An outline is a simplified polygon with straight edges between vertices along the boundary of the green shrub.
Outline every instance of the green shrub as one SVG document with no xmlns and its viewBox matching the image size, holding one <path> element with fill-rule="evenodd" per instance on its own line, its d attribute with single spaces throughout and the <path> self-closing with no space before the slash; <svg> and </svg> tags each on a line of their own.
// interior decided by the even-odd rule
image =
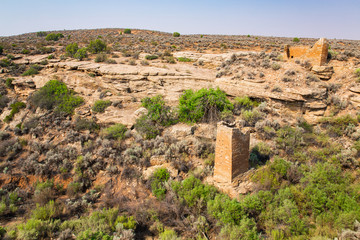
<svg viewBox="0 0 360 240">
<path fill-rule="evenodd" d="M 92 120 L 77 118 L 75 122 L 75 128 L 77 131 L 88 130 L 91 132 L 93 132 L 99 129 L 99 125 L 93 120 Z"/>
<path fill-rule="evenodd" d="M 298 128 L 293 128 L 289 126 L 283 126 L 285 127 L 279 129 L 277 132 L 277 139 L 276 137 L 277 146 L 281 149 L 285 150 L 286 153 L 291 154 L 292 154 L 304 144 L 303 135 L 302 131 Z"/>
<path fill-rule="evenodd" d="M 287 173 L 291 166 L 291 163 L 283 159 L 276 157 L 275 158 L 273 162 L 268 162 L 265 167 L 262 168 L 258 171 L 257 171 L 252 180 L 260 184 L 263 188 L 268 189 L 278 189 L 280 186 L 282 181 L 286 179 L 287 179 Z"/>
<path fill-rule="evenodd" d="M 89 57 L 88 56 L 87 52 L 87 48 L 83 47 L 85 48 L 82 48 L 78 49 L 76 53 L 74 54 L 74 58 L 75 58 L 81 61 L 82 60 L 85 58 Z"/>
<path fill-rule="evenodd" d="M 357 119 L 348 114 L 349 115 L 346 115 L 334 118 L 335 117 L 330 118 L 332 117 L 323 118 L 320 120 L 321 124 L 326 127 L 329 134 L 336 136 L 343 136 L 347 127 L 352 124 L 352 125 L 356 126 L 359 124 L 358 123 Z"/>
<path fill-rule="evenodd" d="M 26 107 L 26 104 L 22 102 L 17 102 L 10 105 L 10 106 L 12 110 L 11 111 L 9 115 L 5 117 L 4 121 L 7 123 L 8 123 L 13 120 L 14 117 L 16 113 L 17 113 L 22 109 Z"/>
<path fill-rule="evenodd" d="M 90 41 L 90 43 L 87 49 L 88 49 L 89 52 L 94 53 L 99 53 L 105 51 L 106 51 L 107 48 L 106 43 L 105 43 L 99 39 L 97 39 L 93 41 Z"/>
<path fill-rule="evenodd" d="M 223 225 L 230 224 L 235 225 L 239 224 L 244 215 L 245 214 L 241 203 L 235 200 L 236 199 L 232 200 L 226 195 L 220 194 L 217 194 L 213 200 L 209 200 L 207 204 L 207 211 L 209 215 L 214 217 L 214 218 L 219 220 Z"/>
<path fill-rule="evenodd" d="M 259 106 L 259 103 L 256 101 L 251 100 L 248 96 L 243 96 L 245 97 L 236 97 L 234 101 L 234 110 L 242 110 L 240 109 L 250 110 L 255 107 Z"/>
<path fill-rule="evenodd" d="M 161 132 L 160 125 L 153 121 L 145 115 L 142 116 L 136 119 L 135 128 L 143 137 L 147 139 L 152 139 L 157 137 Z"/>
<path fill-rule="evenodd" d="M 300 39 L 298 37 L 294 37 L 296 38 L 293 38 L 293 42 L 297 42 L 296 43 L 300 42 Z"/>
<path fill-rule="evenodd" d="M 354 72 L 356 77 L 358 78 L 358 80 L 360 80 L 360 68 L 357 68 Z M 0 54 L 1 54 L 1 50 L 0 50 Z M 1 48 L 0 48 L 1 49 Z"/>
<path fill-rule="evenodd" d="M 50 61 L 50 59 L 54 59 L 56 57 L 52 54 L 51 54 L 47 57 Z"/>
<path fill-rule="evenodd" d="M 154 195 L 155 197 L 156 195 L 157 199 L 161 200 L 165 198 L 166 190 L 166 189 L 164 186 L 164 182 L 165 182 L 169 179 L 170 175 L 167 169 L 165 168 L 157 168 L 153 173 L 150 179 L 151 184 L 151 188 Z"/>
<path fill-rule="evenodd" d="M 0 45 L 0 56 L 3 52 L 4 47 Z"/>
<path fill-rule="evenodd" d="M 173 122 L 171 110 L 169 106 L 167 106 L 164 100 L 162 95 L 158 95 L 151 98 L 147 97 L 141 100 L 142 104 L 142 106 L 148 110 L 148 112 L 147 117 L 153 121 L 163 126 L 167 126 L 171 124 Z"/>
<path fill-rule="evenodd" d="M 53 200 L 49 201 L 45 206 L 42 207 L 38 204 L 37 203 L 36 208 L 32 211 L 32 218 L 34 219 L 45 220 L 49 220 L 55 217 L 56 216 L 57 208 Z"/>
<path fill-rule="evenodd" d="M 198 179 L 193 176 L 190 176 L 181 182 L 177 182 L 173 181 L 172 184 L 172 188 L 182 200 L 183 198 L 187 204 L 191 207 L 195 206 L 199 209 L 206 207 L 207 202 L 214 198 L 218 192 L 216 188 L 214 186 L 202 184 L 202 182 Z"/>
<path fill-rule="evenodd" d="M 30 98 L 30 103 L 36 107 L 40 107 L 40 108 L 49 110 L 53 109 L 57 113 L 68 114 L 72 114 L 74 110 L 78 106 L 83 103 L 83 99 L 81 97 L 75 96 L 75 93 L 71 90 L 68 89 L 66 85 L 62 82 L 57 80 L 52 80 L 47 82 L 44 86 L 34 93 Z"/>
<path fill-rule="evenodd" d="M 125 133 L 127 130 L 126 126 L 122 124 L 115 124 L 109 127 L 104 129 L 103 132 L 106 138 L 118 140 L 121 140 L 125 138 Z"/>
<path fill-rule="evenodd" d="M 173 35 L 173 37 L 180 37 L 180 33 L 176 32 L 174 32 Z"/>
<path fill-rule="evenodd" d="M 256 123 L 260 120 L 264 118 L 265 114 L 261 112 L 256 109 L 252 109 L 254 110 L 242 110 L 241 112 L 241 116 L 244 121 L 245 119 L 246 125 L 251 126 L 255 126 Z"/>
<path fill-rule="evenodd" d="M 147 55 L 146 54 L 145 59 L 150 60 L 158 59 L 160 57 L 157 55 Z"/>
<path fill-rule="evenodd" d="M 225 92 L 221 91 L 219 88 L 215 90 L 211 88 L 209 89 L 202 89 L 195 92 L 192 90 L 187 90 L 180 96 L 179 103 L 179 119 L 184 122 L 198 122 L 202 121 L 207 122 L 218 121 L 221 117 L 221 113 L 225 111 L 232 110 L 233 106 L 227 98 Z"/>
<path fill-rule="evenodd" d="M 280 69 L 281 67 L 281 65 L 277 63 L 273 63 L 271 66 L 272 69 L 275 70 L 275 71 Z"/>
<path fill-rule="evenodd" d="M 28 49 L 24 49 L 20 52 L 23 54 L 29 54 L 30 52 L 30 50 Z"/>
<path fill-rule="evenodd" d="M 35 240 L 40 239 L 51 238 L 55 237 L 55 232 L 58 231 L 60 224 L 60 220 L 51 221 L 53 220 L 51 220 L 45 221 L 37 219 L 30 219 L 25 223 L 17 225 L 17 228 L 18 232 L 17 237 L 18 239 L 27 240 Z"/>
<path fill-rule="evenodd" d="M 12 83 L 12 80 L 13 82 L 14 78 L 8 78 L 5 80 L 5 84 L 8 88 L 13 89 L 14 87 Z"/>
<path fill-rule="evenodd" d="M 134 230 L 136 227 L 136 222 L 132 216 L 128 217 L 124 215 L 119 216 L 119 210 L 116 208 L 111 208 L 107 209 L 105 208 L 100 211 L 95 211 L 89 216 L 83 216 L 79 219 L 72 220 L 63 222 L 61 226 L 61 230 L 69 229 L 75 234 L 82 233 L 80 232 L 88 231 L 88 235 L 96 233 L 108 234 L 111 235 L 119 229 L 130 229 Z"/>
<path fill-rule="evenodd" d="M 37 36 L 40 37 L 48 36 L 47 35 L 48 33 L 44 31 L 39 31 L 38 33 L 37 31 Z"/>
<path fill-rule="evenodd" d="M 233 225 L 229 224 L 224 226 L 221 230 L 220 235 L 220 239 L 237 240 L 239 239 L 256 240 L 260 239 L 258 235 L 255 221 L 252 219 L 247 218 L 243 218 L 240 222 L 240 224 L 238 225 Z"/>
<path fill-rule="evenodd" d="M 180 57 L 176 59 L 180 62 L 192 62 L 192 59 L 184 57 Z"/>
<path fill-rule="evenodd" d="M 56 33 L 51 33 L 47 35 L 45 39 L 47 41 L 58 41 L 59 39 L 64 37 L 64 35 L 60 33 L 54 34 Z"/>
<path fill-rule="evenodd" d="M 131 29 L 125 29 L 124 32 L 126 34 L 131 34 Z"/>
<path fill-rule="evenodd" d="M 77 52 L 79 48 L 78 49 L 78 44 L 76 43 L 72 43 L 68 45 L 67 44 L 66 50 L 66 54 L 71 57 L 73 57 Z"/>
<path fill-rule="evenodd" d="M 159 235 L 159 240 L 179 240 L 182 239 L 178 237 L 176 232 L 174 230 L 170 229 L 166 229 L 161 233 Z"/>
<path fill-rule="evenodd" d="M 108 59 L 106 54 L 102 53 L 98 54 L 97 53 L 95 60 L 94 60 L 96 63 L 108 61 L 106 60 Z"/>
<path fill-rule="evenodd" d="M 110 106 L 112 102 L 109 100 L 98 100 L 96 101 L 95 102 L 93 108 L 92 106 L 92 111 L 96 113 L 104 113 L 106 108 Z"/>
<path fill-rule="evenodd" d="M 36 65 L 32 65 L 29 69 L 22 74 L 22 76 L 29 76 L 38 74 L 39 72 L 42 68 L 41 66 Z"/>
</svg>

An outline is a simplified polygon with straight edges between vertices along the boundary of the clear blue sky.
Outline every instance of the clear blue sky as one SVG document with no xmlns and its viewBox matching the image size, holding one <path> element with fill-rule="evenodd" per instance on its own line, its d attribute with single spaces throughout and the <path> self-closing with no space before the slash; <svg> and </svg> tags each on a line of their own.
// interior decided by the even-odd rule
<svg viewBox="0 0 360 240">
<path fill-rule="evenodd" d="M 360 0 L 274 0 L 270 1 L 260 0 L 245 1 L 239 0 L 172 0 L 167 1 L 162 0 L 72 0 L 0 0 L 0 37 L 44 30 L 108 28 L 134 28 L 156 30 L 170 32 L 176 31 L 185 34 L 228 34 L 299 37 L 322 37 L 342 39 L 355 39 L 360 40 Z"/>
</svg>

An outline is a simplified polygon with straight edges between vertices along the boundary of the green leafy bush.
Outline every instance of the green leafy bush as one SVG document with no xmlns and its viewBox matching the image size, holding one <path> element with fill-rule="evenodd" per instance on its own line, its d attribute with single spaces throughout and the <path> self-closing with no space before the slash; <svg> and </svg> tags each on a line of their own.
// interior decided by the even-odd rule
<svg viewBox="0 0 360 240">
<path fill-rule="evenodd" d="M 199 208 L 200 209 L 206 207 L 206 203 L 215 197 L 218 191 L 217 190 L 214 186 L 202 184 L 202 182 L 198 179 L 193 176 L 191 176 L 180 182 L 172 182 L 172 188 L 178 196 L 182 199 L 191 207 L 195 206 Z"/>
<path fill-rule="evenodd" d="M 294 37 L 296 38 L 293 38 L 293 42 L 297 42 L 296 43 L 300 42 L 300 39 L 298 37 Z"/>
<path fill-rule="evenodd" d="M 121 233 L 121 229 L 129 229 L 134 230 L 136 227 L 136 222 L 132 216 L 129 217 L 124 215 L 119 216 L 119 210 L 116 208 L 111 208 L 107 209 L 105 208 L 100 211 L 95 211 L 89 216 L 84 216 L 79 219 L 67 221 L 63 222 L 61 226 L 61 230 L 70 229 L 74 234 L 78 234 L 82 232 L 87 231 L 87 233 L 82 236 L 90 236 L 94 234 L 107 235 L 112 235 L 116 231 Z"/>
<path fill-rule="evenodd" d="M 242 110 L 241 112 L 241 116 L 243 120 L 245 120 L 247 126 L 255 126 L 255 125 L 257 122 L 265 117 L 265 114 L 261 112 L 257 109 L 252 109 L 254 110 Z"/>
<path fill-rule="evenodd" d="M 167 169 L 165 168 L 157 168 L 153 173 L 150 179 L 151 184 L 151 188 L 154 195 L 155 197 L 156 195 L 157 199 L 164 199 L 166 193 L 166 189 L 164 186 L 164 182 L 165 182 L 169 179 L 170 175 Z"/>
<path fill-rule="evenodd" d="M 68 45 L 67 44 L 66 50 L 66 54 L 71 57 L 73 57 L 77 52 L 79 48 L 78 49 L 78 44 L 76 43 L 72 43 Z"/>
<path fill-rule="evenodd" d="M 250 110 L 254 108 L 255 107 L 259 106 L 259 103 L 256 101 L 251 100 L 248 96 L 243 96 L 245 97 L 236 97 L 234 101 L 234 111 L 239 111 L 243 109 L 248 110 Z"/>
<path fill-rule="evenodd" d="M 109 100 L 99 100 L 95 101 L 93 108 L 92 106 L 92 111 L 96 113 L 101 113 L 105 112 L 105 109 L 110 106 L 112 102 Z"/>
<path fill-rule="evenodd" d="M 22 102 L 17 102 L 10 105 L 10 106 L 12 110 L 11 111 L 9 115 L 5 117 L 4 121 L 7 123 L 11 122 L 13 119 L 16 113 L 17 113 L 22 109 L 26 107 L 26 104 Z"/>
<path fill-rule="evenodd" d="M 74 54 L 74 58 L 75 58 L 81 61 L 82 59 L 83 61 L 83 59 L 88 57 L 87 48 L 83 47 L 85 48 L 82 48 L 78 49 L 76 53 Z"/>
<path fill-rule="evenodd" d="M 22 74 L 22 76 L 29 76 L 38 74 L 39 72 L 42 68 L 41 66 L 36 65 L 32 65 L 29 69 Z"/>
<path fill-rule="evenodd" d="M 99 129 L 99 125 L 93 120 L 92 120 L 77 118 L 75 122 L 75 128 L 77 131 L 86 130 L 90 130 L 88 131 L 93 132 Z"/>
<path fill-rule="evenodd" d="M 357 126 L 358 124 L 358 122 L 356 118 L 354 118 L 350 115 L 343 115 L 345 116 L 335 117 L 337 118 L 333 117 L 322 118 L 320 121 L 322 125 L 326 127 L 329 134 L 335 136 L 340 136 L 344 135 L 346 127 L 347 128 L 350 124 Z"/>
<path fill-rule="evenodd" d="M 147 55 L 146 54 L 145 59 L 150 60 L 158 59 L 160 57 L 157 55 Z"/>
<path fill-rule="evenodd" d="M 38 33 L 37 31 L 37 36 L 40 37 L 48 36 L 47 35 L 48 33 L 44 31 L 39 31 Z"/>
<path fill-rule="evenodd" d="M 47 35 L 45 39 L 47 41 L 57 41 L 61 38 L 64 38 L 64 35 L 60 33 L 54 34 L 56 33 L 51 33 Z"/>
<path fill-rule="evenodd" d="M 126 126 L 122 124 L 115 124 L 111 126 L 107 128 L 106 127 L 103 131 L 103 135 L 104 134 L 106 138 L 118 140 L 121 140 L 125 138 L 125 133 L 127 130 Z"/>
<path fill-rule="evenodd" d="M 55 217 L 56 216 L 57 208 L 53 200 L 50 201 L 44 206 L 41 207 L 38 203 L 36 207 L 32 212 L 32 218 L 34 219 L 45 220 L 49 220 Z"/>
<path fill-rule="evenodd" d="M 172 125 L 175 121 L 173 114 L 169 106 L 168 107 L 160 94 L 151 98 L 147 97 L 142 100 L 142 106 L 148 110 L 147 114 L 142 116 L 136 120 L 135 129 L 140 133 L 147 139 L 154 138 L 161 133 L 162 127 Z"/>
<path fill-rule="evenodd" d="M 192 59 L 184 57 L 179 57 L 176 59 L 180 62 L 192 62 Z"/>
<path fill-rule="evenodd" d="M 170 229 L 165 229 L 164 231 L 159 234 L 159 240 L 179 240 L 182 239 L 178 237 L 176 232 L 174 230 Z"/>
<path fill-rule="evenodd" d="M 184 122 L 198 122 L 202 121 L 207 122 L 218 121 L 221 117 L 221 113 L 233 109 L 233 105 L 231 103 L 227 98 L 225 92 L 221 91 L 219 88 L 215 90 L 211 88 L 209 89 L 202 89 L 195 92 L 192 90 L 187 90 L 180 96 L 179 103 L 179 119 Z"/>
<path fill-rule="evenodd" d="M 0 45 L 0 56 L 3 52 L 4 47 Z"/>
<path fill-rule="evenodd" d="M 158 124 L 146 116 L 148 115 L 144 115 L 136 119 L 135 128 L 139 133 L 143 135 L 143 137 L 147 139 L 152 139 L 157 137 L 161 132 L 161 131 Z"/>
<path fill-rule="evenodd" d="M 173 37 L 180 37 L 180 33 L 176 32 L 174 32 L 173 35 Z"/>
<path fill-rule="evenodd" d="M 131 34 L 131 29 L 124 29 L 124 33 L 127 34 Z"/>
<path fill-rule="evenodd" d="M 34 93 L 30 98 L 30 103 L 36 107 L 40 107 L 40 108 L 49 110 L 53 109 L 57 113 L 68 114 L 72 114 L 74 110 L 78 106 L 83 103 L 83 99 L 80 97 L 75 95 L 74 91 L 68 89 L 66 85 L 62 82 L 57 80 L 52 80 L 47 82 L 44 86 Z"/>
<path fill-rule="evenodd" d="M 106 51 L 107 48 L 106 43 L 105 43 L 99 39 L 95 39 L 97 40 L 90 41 L 90 43 L 87 49 L 88 49 L 89 52 L 94 53 L 99 53 L 105 51 Z"/>
<path fill-rule="evenodd" d="M 97 54 L 95 60 L 94 60 L 96 63 L 108 61 L 106 60 L 108 59 L 106 54 L 102 53 L 98 53 L 100 54 Z"/>
<path fill-rule="evenodd" d="M 163 98 L 163 96 L 159 95 L 158 95 L 151 98 L 147 97 L 141 100 L 142 104 L 142 106 L 148 110 L 148 112 L 147 117 L 151 119 L 153 121 L 163 126 L 167 126 L 171 124 L 173 122 L 171 110 L 169 106 L 167 106 Z"/>
<path fill-rule="evenodd" d="M 8 88 L 13 89 L 14 88 L 14 84 L 13 86 L 12 81 L 15 79 L 13 78 L 8 78 L 5 80 L 5 84 Z"/>
</svg>

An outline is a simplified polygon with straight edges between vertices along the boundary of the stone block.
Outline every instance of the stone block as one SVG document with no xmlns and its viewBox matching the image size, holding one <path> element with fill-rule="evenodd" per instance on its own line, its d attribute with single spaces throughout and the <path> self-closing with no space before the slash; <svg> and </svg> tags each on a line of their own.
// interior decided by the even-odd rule
<svg viewBox="0 0 360 240">
<path fill-rule="evenodd" d="M 219 122 L 217 128 L 217 133 L 215 155 L 214 180 L 220 182 L 226 182 L 231 183 L 237 177 L 242 173 L 248 171 L 249 167 L 249 154 L 250 132 L 243 133 L 234 125 L 229 125 L 223 122 Z"/>
</svg>

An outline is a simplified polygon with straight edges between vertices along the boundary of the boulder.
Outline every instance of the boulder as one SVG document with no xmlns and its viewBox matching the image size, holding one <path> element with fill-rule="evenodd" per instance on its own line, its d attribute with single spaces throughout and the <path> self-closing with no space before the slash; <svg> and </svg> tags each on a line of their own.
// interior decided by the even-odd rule
<svg viewBox="0 0 360 240">
<path fill-rule="evenodd" d="M 334 72 L 334 70 L 332 66 L 313 66 L 311 70 L 314 74 L 322 80 L 327 80 L 331 79 L 332 76 Z"/>
</svg>

